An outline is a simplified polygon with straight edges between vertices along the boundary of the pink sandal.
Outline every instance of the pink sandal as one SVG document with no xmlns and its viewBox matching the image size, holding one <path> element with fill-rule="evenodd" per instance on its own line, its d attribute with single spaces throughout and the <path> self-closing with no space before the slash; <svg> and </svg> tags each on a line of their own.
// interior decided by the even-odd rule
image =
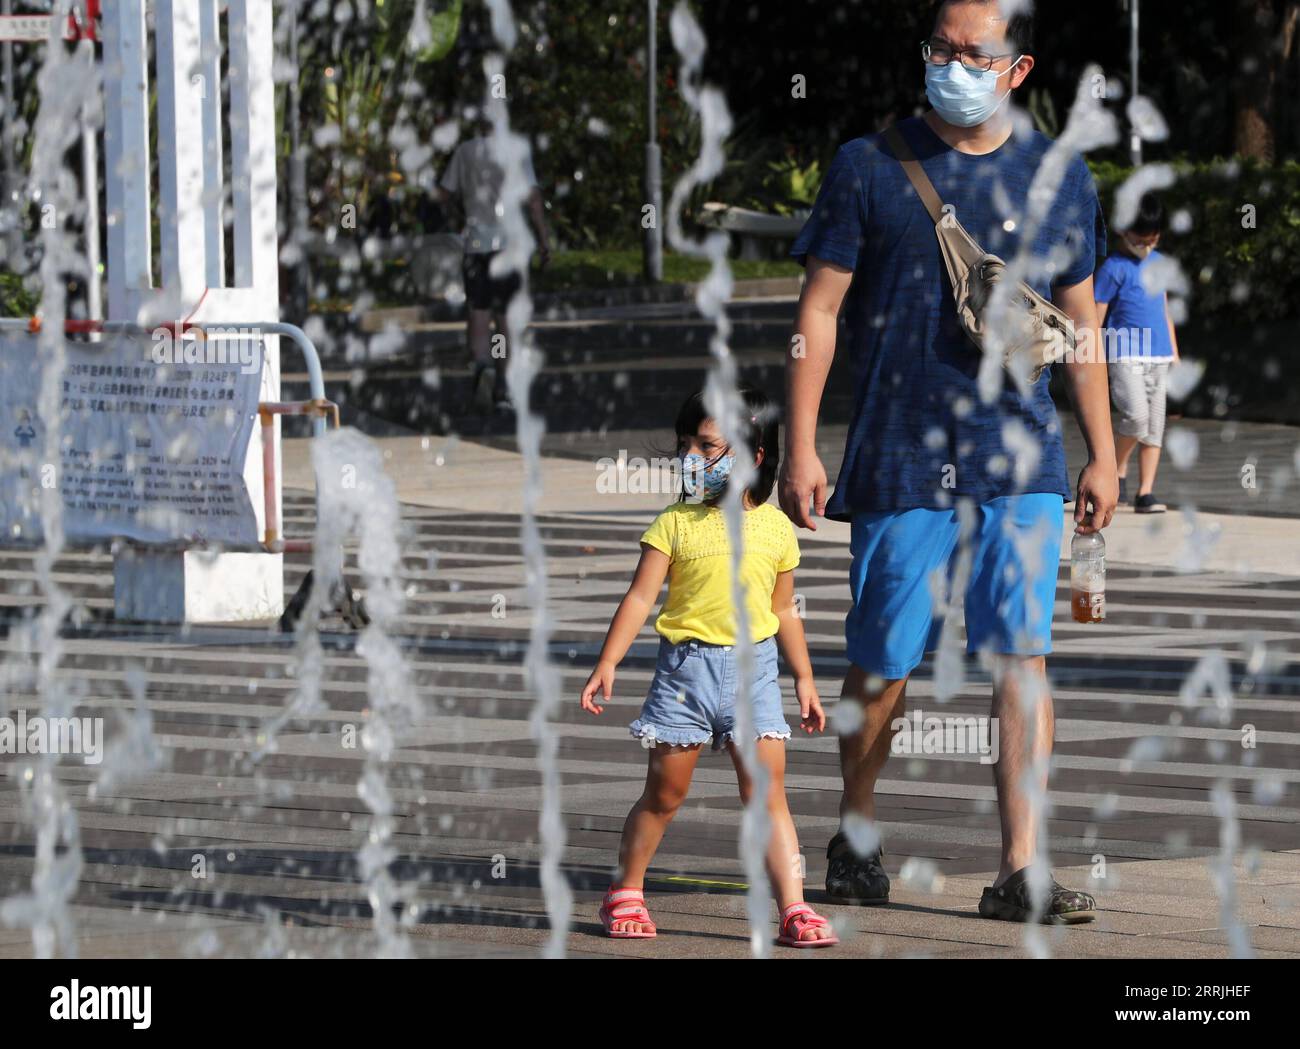
<svg viewBox="0 0 1300 1049">
<path fill-rule="evenodd" d="M 794 948 L 817 948 L 837 945 L 840 940 L 833 934 L 827 938 L 805 940 L 801 938 L 804 931 L 811 928 L 829 926 L 828 920 L 819 915 L 806 903 L 798 903 L 792 905 L 782 913 L 781 931 L 777 941 L 779 945 Z"/>
<path fill-rule="evenodd" d="M 649 913 L 644 903 L 643 891 L 639 889 L 615 889 L 612 885 L 607 892 L 599 912 L 599 916 L 606 933 L 611 938 L 653 938 L 657 936 L 657 931 L 650 919 Z M 650 926 L 650 931 L 621 931 L 612 929 L 614 924 L 623 921 L 634 921 Z"/>
</svg>

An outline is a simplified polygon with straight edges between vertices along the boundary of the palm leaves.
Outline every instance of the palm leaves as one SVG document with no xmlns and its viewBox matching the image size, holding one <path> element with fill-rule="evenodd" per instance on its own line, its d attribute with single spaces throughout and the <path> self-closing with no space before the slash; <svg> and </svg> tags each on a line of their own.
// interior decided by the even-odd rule
<svg viewBox="0 0 1300 1049">
<path fill-rule="evenodd" d="M 460 31 L 464 0 L 376 0 L 372 17 L 365 23 L 351 23 L 341 32 L 330 26 L 327 40 L 318 30 L 304 39 L 300 69 L 300 88 L 305 107 L 317 110 L 303 115 L 305 125 L 331 129 L 317 132 L 312 163 L 328 163 L 328 172 L 314 171 L 313 184 L 325 187 L 327 197 L 341 204 L 354 204 L 362 214 L 393 183 L 403 180 L 396 157 L 403 146 L 395 129 L 406 127 L 406 139 L 425 135 L 432 129 L 410 127 L 420 116 L 410 111 L 410 93 L 404 89 L 422 75 L 422 67 L 441 61 L 452 51 Z"/>
</svg>

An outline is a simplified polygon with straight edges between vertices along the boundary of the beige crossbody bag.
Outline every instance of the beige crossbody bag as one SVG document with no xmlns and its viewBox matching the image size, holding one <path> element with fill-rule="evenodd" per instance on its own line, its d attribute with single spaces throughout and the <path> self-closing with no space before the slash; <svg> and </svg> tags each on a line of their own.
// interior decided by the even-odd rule
<svg viewBox="0 0 1300 1049">
<path fill-rule="evenodd" d="M 1006 263 L 999 257 L 985 251 L 958 222 L 953 212 L 946 213 L 934 186 L 895 125 L 883 134 L 934 222 L 937 237 L 951 283 L 959 325 L 982 352 L 989 329 L 985 316 L 994 289 L 1005 275 Z M 1010 371 L 1022 371 L 1035 383 L 1048 365 L 1058 362 L 1077 347 L 1074 323 L 1065 313 L 1022 281 L 1016 286 L 1020 294 L 1012 299 L 1007 312 L 1010 330 L 1003 333 L 1003 366 Z"/>
</svg>

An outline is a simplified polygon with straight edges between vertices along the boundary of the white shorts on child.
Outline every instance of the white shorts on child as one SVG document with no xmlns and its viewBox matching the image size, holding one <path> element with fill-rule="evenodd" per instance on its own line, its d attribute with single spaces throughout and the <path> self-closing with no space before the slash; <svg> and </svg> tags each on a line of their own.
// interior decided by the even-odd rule
<svg viewBox="0 0 1300 1049">
<path fill-rule="evenodd" d="M 1143 445 L 1162 447 L 1166 415 L 1166 384 L 1171 361 L 1139 361 L 1117 360 L 1109 365 L 1110 390 L 1115 410 L 1114 424 L 1117 433 L 1138 439 Z"/>
</svg>

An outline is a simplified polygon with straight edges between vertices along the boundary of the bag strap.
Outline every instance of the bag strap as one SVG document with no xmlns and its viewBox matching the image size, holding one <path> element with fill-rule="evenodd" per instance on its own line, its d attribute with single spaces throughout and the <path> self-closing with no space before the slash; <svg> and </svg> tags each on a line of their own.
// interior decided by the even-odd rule
<svg viewBox="0 0 1300 1049">
<path fill-rule="evenodd" d="M 936 225 L 943 219 L 943 204 L 932 183 L 900 132 L 897 125 L 892 125 L 884 132 L 884 136 L 920 198 Z"/>
</svg>

